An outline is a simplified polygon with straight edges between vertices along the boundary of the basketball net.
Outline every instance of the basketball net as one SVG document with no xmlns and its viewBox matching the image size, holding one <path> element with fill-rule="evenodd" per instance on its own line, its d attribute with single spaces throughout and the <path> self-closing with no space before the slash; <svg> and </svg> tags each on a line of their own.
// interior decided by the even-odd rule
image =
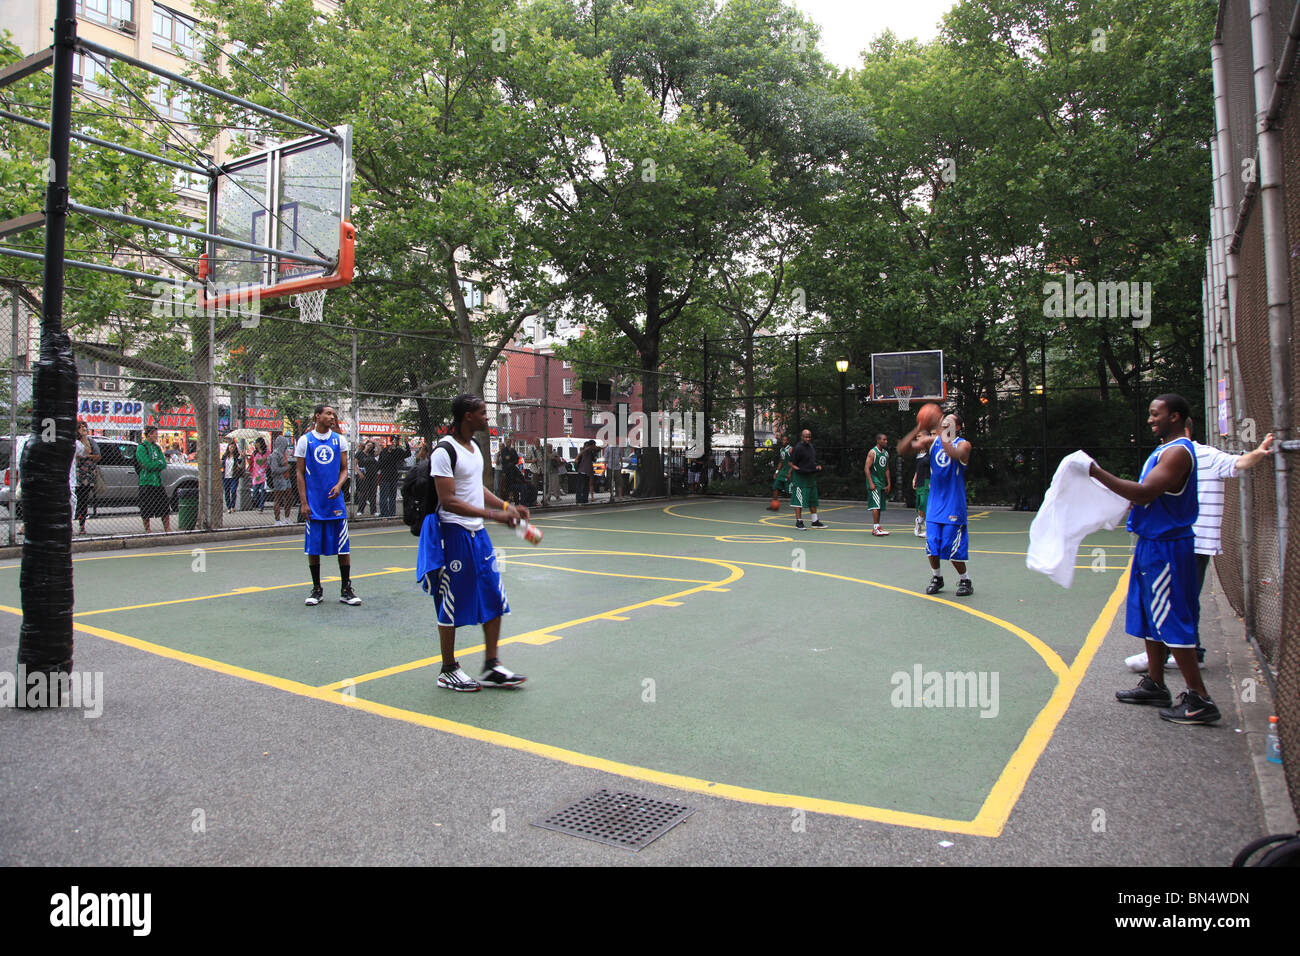
<svg viewBox="0 0 1300 956">
<path fill-rule="evenodd" d="M 323 306 L 325 298 L 326 290 L 322 289 L 293 295 L 289 298 L 291 306 L 297 308 L 300 314 L 300 320 L 304 322 L 320 322 L 323 318 Z"/>
<path fill-rule="evenodd" d="M 909 410 L 911 398 L 914 386 L 896 386 L 894 389 L 895 396 L 898 402 L 898 408 L 901 413 Z"/>
</svg>

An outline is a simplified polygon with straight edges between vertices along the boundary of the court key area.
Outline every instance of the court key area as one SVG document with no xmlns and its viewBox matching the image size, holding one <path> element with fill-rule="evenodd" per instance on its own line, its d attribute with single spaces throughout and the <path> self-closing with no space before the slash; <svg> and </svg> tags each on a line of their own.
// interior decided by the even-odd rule
<svg viewBox="0 0 1300 956">
<path fill-rule="evenodd" d="M 352 534 L 353 585 L 363 605 L 338 604 L 338 583 L 326 561 L 324 604 L 304 607 L 310 587 L 300 534 L 217 545 L 77 556 L 75 562 L 77 641 L 103 638 L 319 701 L 631 778 L 730 799 L 913 827 L 991 837 L 999 835 L 1121 605 L 1131 547 L 1123 531 L 1093 535 L 1081 548 L 1074 585 L 1068 592 L 1024 567 L 1030 514 L 973 508 L 969 519 L 972 597 L 955 598 L 956 577 L 945 564 L 945 591 L 929 597 L 924 541 L 912 534 L 912 511 L 887 511 L 888 537 L 872 537 L 870 515 L 859 505 L 826 503 L 823 530 L 796 530 L 789 509 L 770 513 L 757 501 L 706 499 L 539 516 L 545 539 L 533 548 L 500 525 L 490 526 L 512 611 L 502 624 L 502 661 L 529 679 L 522 688 L 459 695 L 435 688 L 439 659 L 432 601 L 414 581 L 415 539 L 401 526 Z M 458 657 L 471 674 L 483 663 L 480 629 L 458 632 Z M 19 605 L 17 560 L 0 566 L 0 601 L 14 614 Z"/>
</svg>

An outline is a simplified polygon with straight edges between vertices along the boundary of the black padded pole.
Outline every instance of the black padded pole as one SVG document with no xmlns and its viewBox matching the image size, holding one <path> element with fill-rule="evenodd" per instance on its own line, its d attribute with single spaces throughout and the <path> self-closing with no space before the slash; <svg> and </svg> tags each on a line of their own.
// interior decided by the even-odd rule
<svg viewBox="0 0 1300 956">
<path fill-rule="evenodd" d="M 34 367 L 32 423 L 20 460 L 25 531 L 20 578 L 23 614 L 17 658 L 20 680 L 16 695 L 19 706 L 60 706 L 73 658 L 70 470 L 74 459 L 77 374 L 70 338 L 62 327 L 65 240 L 74 53 L 76 38 L 75 0 L 58 0 L 56 9 L 52 98 L 47 176 L 43 306 L 39 359 Z"/>
</svg>

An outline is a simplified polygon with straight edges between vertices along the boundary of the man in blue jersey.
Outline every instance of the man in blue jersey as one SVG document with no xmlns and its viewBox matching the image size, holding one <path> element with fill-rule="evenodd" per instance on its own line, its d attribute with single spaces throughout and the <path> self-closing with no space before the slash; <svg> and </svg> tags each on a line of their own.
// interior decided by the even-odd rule
<svg viewBox="0 0 1300 956">
<path fill-rule="evenodd" d="M 530 518 L 529 508 L 504 501 L 483 487 L 483 456 L 472 436 L 487 429 L 487 409 L 482 397 L 463 393 L 452 401 L 452 434 L 435 446 L 430 459 L 431 474 L 437 490 L 438 504 L 437 516 L 442 548 L 442 562 L 432 594 L 437 602 L 437 619 L 442 665 L 436 686 L 457 692 L 476 692 L 483 687 L 510 688 L 524 683 L 526 678 L 505 668 L 496 656 L 502 616 L 510 610 L 499 572 L 495 550 L 485 528 L 485 519 L 513 526 Z M 483 625 L 485 661 L 478 681 L 465 674 L 455 656 L 455 635 L 457 627 Z"/>
<path fill-rule="evenodd" d="M 334 409 L 326 404 L 314 408 L 314 428 L 299 438 L 295 448 L 297 482 L 305 525 L 305 548 L 313 581 L 313 590 L 304 603 L 309 607 L 319 604 L 323 596 L 320 574 L 320 555 L 337 555 L 341 579 L 341 603 L 356 607 L 362 603 L 353 591 L 350 581 L 350 557 L 346 505 L 340 492 L 348 476 L 348 440 L 333 429 L 338 422 Z"/>
<path fill-rule="evenodd" d="M 1196 655 L 1199 614 L 1199 591 L 1193 527 L 1199 514 L 1196 449 L 1183 432 L 1191 413 L 1187 400 L 1178 394 L 1166 393 L 1150 402 L 1148 421 L 1159 444 L 1147 459 L 1137 482 L 1121 479 L 1091 463 L 1088 474 L 1117 494 L 1133 502 L 1127 528 L 1138 536 L 1131 569 L 1126 617 L 1126 633 L 1145 639 L 1149 671 L 1134 689 L 1115 693 L 1118 701 L 1129 703 L 1161 706 L 1160 718 L 1180 724 L 1211 724 L 1222 717 L 1204 686 Z M 1171 652 L 1187 686 L 1174 706 L 1164 679 L 1166 649 Z"/>
<path fill-rule="evenodd" d="M 937 432 L 923 435 L 918 425 L 899 442 L 899 453 L 910 457 L 928 451 L 930 483 L 925 522 L 928 560 L 933 574 L 925 593 L 934 595 L 944 588 L 944 580 L 939 572 L 941 559 L 950 560 L 959 577 L 956 596 L 973 595 L 973 585 L 967 573 L 968 541 L 965 473 L 970 460 L 972 445 L 960 435 L 965 423 L 959 413 L 953 412 L 944 417 Z"/>
</svg>

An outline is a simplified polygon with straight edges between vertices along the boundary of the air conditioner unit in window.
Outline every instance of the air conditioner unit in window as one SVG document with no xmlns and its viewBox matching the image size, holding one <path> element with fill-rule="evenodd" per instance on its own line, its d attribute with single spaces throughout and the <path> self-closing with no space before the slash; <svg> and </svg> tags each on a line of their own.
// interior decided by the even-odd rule
<svg viewBox="0 0 1300 956">
<path fill-rule="evenodd" d="M 132 20 L 123 19 L 114 21 L 114 28 L 129 35 L 135 35 L 137 31 L 136 23 Z"/>
<path fill-rule="evenodd" d="M 114 379 L 106 379 L 99 381 L 101 391 L 118 391 L 120 383 Z"/>
</svg>

